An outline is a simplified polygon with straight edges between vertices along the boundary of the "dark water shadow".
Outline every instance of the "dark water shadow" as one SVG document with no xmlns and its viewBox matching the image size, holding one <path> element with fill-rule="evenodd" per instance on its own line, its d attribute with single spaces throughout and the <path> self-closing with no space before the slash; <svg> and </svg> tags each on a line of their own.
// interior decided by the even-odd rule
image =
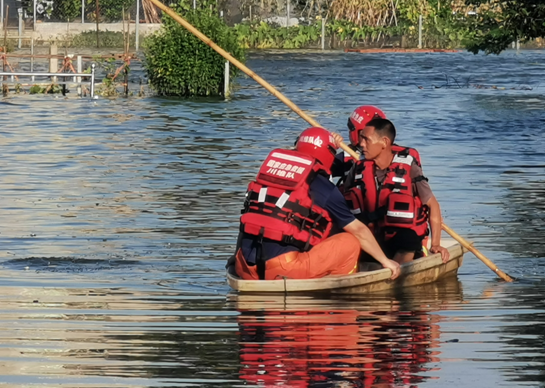
<svg viewBox="0 0 545 388">
<path fill-rule="evenodd" d="M 100 260 L 83 258 L 69 257 L 31 257 L 27 258 L 7 260 L 2 263 L 3 267 L 13 270 L 32 270 L 38 272 L 52 272 L 75 273 L 80 273 L 95 272 L 113 270 L 117 270 L 129 267 L 132 269 L 140 264 L 138 260 L 126 260 L 122 258 L 116 259 L 110 259 Z"/>
</svg>

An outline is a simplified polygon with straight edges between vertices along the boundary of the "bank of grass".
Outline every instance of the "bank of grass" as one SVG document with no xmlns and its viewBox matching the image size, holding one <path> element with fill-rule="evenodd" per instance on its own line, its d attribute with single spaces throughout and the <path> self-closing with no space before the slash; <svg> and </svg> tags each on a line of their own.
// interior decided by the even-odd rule
<svg viewBox="0 0 545 388">
<path fill-rule="evenodd" d="M 70 38 L 66 39 L 65 43 L 67 47 L 84 48 L 115 48 L 124 49 L 124 35 L 122 32 L 106 31 L 99 31 L 98 36 L 98 46 L 97 43 L 97 31 L 86 31 L 75 35 Z M 136 37 L 136 33 L 129 33 L 129 41 L 130 47 L 135 47 Z"/>
<path fill-rule="evenodd" d="M 301 25 L 289 27 L 279 27 L 260 21 L 245 22 L 235 25 L 234 29 L 238 43 L 242 48 L 257 49 L 298 49 L 315 47 L 320 44 L 322 29 L 322 20 L 319 19 L 308 25 Z M 418 38 L 418 30 L 412 25 L 386 26 L 359 26 L 347 20 L 333 20 L 327 22 L 325 28 L 327 40 L 331 48 L 356 46 L 371 47 L 383 44 L 394 38 L 404 36 L 409 46 L 416 46 Z M 423 31 L 423 43 L 426 48 L 463 48 L 468 31 L 462 27 L 454 24 L 450 21 L 437 18 L 426 21 Z M 78 48 L 97 48 L 97 31 L 86 31 L 73 36 L 65 41 L 65 46 Z M 104 31 L 98 31 L 99 48 L 124 48 L 124 36 L 122 32 Z M 129 43 L 131 48 L 135 47 L 136 36 L 134 32 L 129 35 Z M 140 39 L 142 48 L 146 47 L 150 37 Z"/>
</svg>

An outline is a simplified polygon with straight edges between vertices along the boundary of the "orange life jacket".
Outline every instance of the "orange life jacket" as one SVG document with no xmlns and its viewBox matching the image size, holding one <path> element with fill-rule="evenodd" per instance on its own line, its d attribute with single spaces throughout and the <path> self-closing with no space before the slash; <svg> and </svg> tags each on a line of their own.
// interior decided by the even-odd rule
<svg viewBox="0 0 545 388">
<path fill-rule="evenodd" d="M 387 227 L 404 228 L 414 229 L 418 236 L 424 236 L 428 234 L 428 207 L 424 205 L 414 190 L 414 184 L 419 181 L 428 179 L 422 176 L 412 179 L 410 175 L 411 165 L 415 163 L 420 166 L 420 156 L 415 149 L 393 145 L 394 157 L 382 182 L 378 182 L 375 175 L 375 162 L 366 160 L 360 160 L 353 169 L 354 178 L 349 187 L 345 188 L 345 197 L 353 213 L 358 219 L 374 229 L 375 234 Z"/>
<path fill-rule="evenodd" d="M 260 244 L 264 238 L 296 247 L 301 251 L 306 251 L 325 239 L 329 236 L 332 226 L 332 221 L 328 211 L 314 204 L 310 196 L 310 185 L 321 167 L 314 158 L 296 151 L 280 149 L 275 149 L 267 157 L 259 170 L 256 180 L 249 184 L 241 219 L 241 232 L 255 237 Z M 257 257 L 258 272 L 263 271 L 264 263 L 260 263 L 264 259 Z"/>
</svg>

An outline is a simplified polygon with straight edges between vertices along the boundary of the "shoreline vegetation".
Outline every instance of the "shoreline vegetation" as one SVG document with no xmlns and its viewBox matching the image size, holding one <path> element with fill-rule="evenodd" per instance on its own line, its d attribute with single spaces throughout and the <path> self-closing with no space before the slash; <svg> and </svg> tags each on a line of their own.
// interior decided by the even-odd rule
<svg viewBox="0 0 545 388">
<path fill-rule="evenodd" d="M 514 11 L 498 0 L 292 0 L 288 2 L 276 0 L 243 0 L 235 2 L 228 0 L 208 1 L 177 0 L 169 6 L 177 7 L 183 17 L 190 17 L 196 5 L 197 10 L 206 11 L 210 17 L 219 17 L 236 34 L 238 43 L 242 49 L 321 49 L 323 44 L 324 49 L 407 48 L 446 49 L 466 49 L 474 52 L 478 41 L 496 45 L 500 40 L 503 50 L 519 40 L 522 48 L 541 48 L 545 46 L 539 25 L 526 34 L 508 23 L 520 14 L 542 20 L 541 13 L 545 13 L 545 6 L 525 5 L 531 0 L 513 0 L 517 7 Z M 59 39 L 68 47 L 94 47 L 100 34 L 101 47 L 123 48 L 125 43 L 121 32 L 102 30 L 97 34 L 94 30 L 50 39 L 53 41 Z M 161 31 L 168 27 L 168 18 L 157 10 L 154 18 L 144 18 L 162 23 Z M 145 50 L 151 35 L 141 36 L 141 44 Z M 134 29 L 132 30 L 130 46 L 134 47 Z M 107 0 L 114 3 L 128 0 Z M 109 20 L 114 20 L 116 15 L 110 15 Z M 525 18 L 523 25 L 530 28 Z M 61 5 L 70 0 L 60 0 Z M 479 50 L 487 50 L 479 46 Z"/>
<path fill-rule="evenodd" d="M 284 50 L 299 49 L 321 49 L 321 27 L 310 26 L 282 27 L 271 25 L 263 22 L 258 25 L 239 24 L 234 26 L 239 44 L 242 48 L 251 50 L 276 49 Z M 415 49 L 418 45 L 418 35 L 409 30 L 406 35 L 401 29 L 375 28 L 366 28 L 356 29 L 346 32 L 344 28 L 333 29 L 329 25 L 324 42 L 324 50 L 367 49 Z M 432 31 L 423 31 L 422 48 L 429 49 L 465 50 L 467 48 L 459 34 L 446 36 L 444 32 Z M 72 36 L 68 39 L 64 39 L 61 47 L 78 48 L 96 47 L 96 31 L 87 31 Z M 105 48 L 124 48 L 123 32 L 99 31 L 100 47 Z M 545 38 L 536 38 L 520 44 L 520 49 L 540 49 L 545 48 Z M 141 36 L 141 48 L 146 49 L 149 36 Z M 8 41 L 8 52 L 14 51 L 15 47 L 14 42 Z M 135 34 L 130 33 L 130 46 L 134 48 Z"/>
</svg>

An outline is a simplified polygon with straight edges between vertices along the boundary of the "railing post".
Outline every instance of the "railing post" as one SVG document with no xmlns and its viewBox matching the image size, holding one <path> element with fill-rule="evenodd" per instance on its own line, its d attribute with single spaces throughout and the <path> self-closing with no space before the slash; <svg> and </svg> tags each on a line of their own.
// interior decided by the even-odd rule
<svg viewBox="0 0 545 388">
<path fill-rule="evenodd" d="M 226 61 L 225 63 L 224 78 L 224 98 L 228 98 L 228 97 L 230 93 L 229 89 L 230 87 L 230 65 L 229 61 Z"/>
<path fill-rule="evenodd" d="M 77 59 L 77 73 L 81 74 L 83 70 L 82 56 L 78 54 Z M 82 89 L 81 84 L 82 78 L 79 76 L 77 76 L 75 81 L 77 82 L 77 95 L 80 96 L 82 95 Z"/>
<path fill-rule="evenodd" d="M 83 56 L 79 55 L 77 57 L 77 73 L 80 73 L 80 75 L 83 71 L 83 66 L 82 57 Z M 74 82 L 81 83 L 82 80 L 81 77 L 76 77 L 76 81 Z"/>
<path fill-rule="evenodd" d="M 321 21 L 321 28 L 322 32 L 321 41 L 321 46 L 322 50 L 325 50 L 325 26 L 326 22 L 325 18 L 322 18 Z"/>
<path fill-rule="evenodd" d="M 85 0 L 82 0 L 82 5 L 81 18 L 81 22 L 82 24 L 85 23 Z"/>
<path fill-rule="evenodd" d="M 36 31 L 37 23 L 37 0 L 33 0 L 33 30 Z"/>
<path fill-rule="evenodd" d="M 56 57 L 58 53 L 57 45 L 53 42 L 50 46 L 50 56 L 51 56 L 49 60 L 49 72 L 52 73 L 57 73 L 58 71 L 58 58 Z M 53 82 L 57 82 L 57 77 L 53 77 Z"/>
<path fill-rule="evenodd" d="M 90 94 L 91 98 L 94 98 L 94 94 L 95 78 L 95 65 L 94 62 L 91 66 L 91 77 Z"/>
<path fill-rule="evenodd" d="M 20 49 L 22 46 L 22 37 L 24 28 L 23 15 L 23 10 L 22 8 L 18 8 L 18 36 L 19 34 L 18 43 L 18 48 Z"/>
<path fill-rule="evenodd" d="M 419 33 L 418 42 L 418 47 L 419 49 L 422 48 L 422 28 L 423 16 L 421 15 L 419 16 L 419 20 L 418 35 Z"/>
<path fill-rule="evenodd" d="M 33 73 L 34 69 L 34 37 L 32 37 L 31 40 L 31 44 L 30 51 L 31 55 L 30 62 L 30 72 Z M 31 78 L 32 82 L 36 81 L 35 80 L 35 78 L 33 75 Z"/>
<path fill-rule="evenodd" d="M 289 27 L 290 11 L 290 7 L 289 0 L 286 0 L 286 8 L 287 6 L 286 13 L 286 25 L 287 29 Z"/>
</svg>

